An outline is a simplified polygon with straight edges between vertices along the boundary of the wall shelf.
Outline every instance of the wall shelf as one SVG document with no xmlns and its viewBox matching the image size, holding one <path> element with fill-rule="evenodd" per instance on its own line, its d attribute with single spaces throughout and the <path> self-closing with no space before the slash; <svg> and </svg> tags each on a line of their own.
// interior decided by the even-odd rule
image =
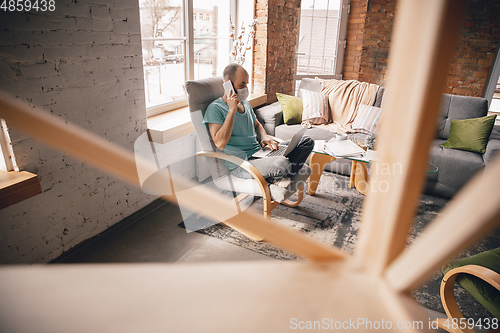
<svg viewBox="0 0 500 333">
<path fill-rule="evenodd" d="M 0 171 L 0 210 L 14 204 L 20 202 L 43 192 L 42 191 L 39 179 L 37 175 L 24 171 L 19 172 L 13 171 L 10 172 Z"/>
</svg>

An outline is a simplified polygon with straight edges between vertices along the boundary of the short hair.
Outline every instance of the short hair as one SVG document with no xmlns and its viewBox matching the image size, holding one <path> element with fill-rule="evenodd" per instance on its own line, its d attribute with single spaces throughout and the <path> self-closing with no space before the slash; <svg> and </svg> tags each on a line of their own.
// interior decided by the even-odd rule
<svg viewBox="0 0 500 333">
<path fill-rule="evenodd" d="M 235 76 L 236 78 L 236 73 L 239 68 L 244 69 L 242 66 L 236 63 L 232 63 L 227 66 L 226 67 L 223 72 L 223 78 L 224 80 L 228 80 L 228 79 L 234 82 Z"/>
</svg>

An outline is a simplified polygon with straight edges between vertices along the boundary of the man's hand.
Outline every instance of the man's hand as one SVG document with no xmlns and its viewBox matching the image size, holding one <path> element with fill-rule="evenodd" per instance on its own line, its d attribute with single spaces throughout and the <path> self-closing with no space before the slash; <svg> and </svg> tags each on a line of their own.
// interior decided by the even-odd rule
<svg viewBox="0 0 500 333">
<path fill-rule="evenodd" d="M 223 100 L 228 106 L 230 111 L 236 111 L 240 113 L 244 113 L 244 108 L 243 104 L 239 101 L 238 95 L 233 92 L 231 92 L 231 96 L 227 97 L 225 93 L 223 96 Z"/>
<path fill-rule="evenodd" d="M 229 110 L 233 111 L 237 111 L 238 106 L 239 102 L 238 95 L 233 92 L 231 92 L 231 96 L 226 97 L 225 103 L 229 106 Z"/>
<path fill-rule="evenodd" d="M 270 138 L 271 137 L 265 136 L 263 138 L 262 136 L 261 145 L 262 147 L 269 146 L 272 151 L 278 149 L 278 144 L 275 140 Z"/>
</svg>

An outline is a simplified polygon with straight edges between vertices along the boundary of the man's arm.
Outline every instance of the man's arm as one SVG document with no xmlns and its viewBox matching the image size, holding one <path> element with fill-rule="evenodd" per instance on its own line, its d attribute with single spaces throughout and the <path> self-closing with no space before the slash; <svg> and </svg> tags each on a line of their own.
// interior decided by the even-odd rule
<svg viewBox="0 0 500 333">
<path fill-rule="evenodd" d="M 209 123 L 209 130 L 215 145 L 221 150 L 225 150 L 224 149 L 228 142 L 232 133 L 234 122 L 235 112 L 236 112 L 239 100 L 236 94 L 234 94 L 230 97 L 227 97 L 225 101 L 229 106 L 229 110 L 228 114 L 225 119 L 223 124 Z"/>
<path fill-rule="evenodd" d="M 278 143 L 273 139 L 268 136 L 265 130 L 258 120 L 255 120 L 254 124 L 255 130 L 257 134 L 260 139 L 260 143 L 263 148 L 267 145 L 272 149 L 270 150 L 274 150 L 278 149 Z"/>
</svg>

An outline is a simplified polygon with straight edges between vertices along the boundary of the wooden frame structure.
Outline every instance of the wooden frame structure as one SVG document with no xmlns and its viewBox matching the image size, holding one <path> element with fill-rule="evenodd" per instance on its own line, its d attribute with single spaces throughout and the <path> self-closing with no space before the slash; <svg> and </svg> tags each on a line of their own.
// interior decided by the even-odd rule
<svg viewBox="0 0 500 333">
<path fill-rule="evenodd" d="M 127 332 L 285 332 L 291 329 L 331 325 L 338 330 L 373 331 L 385 323 L 392 331 L 429 331 L 428 319 L 407 293 L 432 275 L 438 267 L 496 225 L 500 219 L 500 198 L 499 159 L 481 175 L 474 178 L 424 231 L 411 247 L 404 247 L 422 185 L 426 159 L 432 137 L 441 94 L 465 1 L 447 0 L 399 0 L 391 49 L 387 100 L 379 143 L 379 163 L 402 163 L 402 174 L 389 175 L 373 172 L 370 181 L 387 181 L 390 186 L 386 192 L 376 193 L 371 186 L 365 201 L 362 225 L 355 254 L 351 256 L 299 233 L 272 223 L 261 215 L 245 210 L 233 218 L 231 223 L 310 260 L 308 261 L 176 265 L 148 264 L 29 267 L 0 267 L 0 322 L 11 331 L 64 332 L 114 331 Z M 135 161 L 132 154 L 76 127 L 4 97 L 0 101 L 0 116 L 10 124 L 59 149 L 65 151 L 138 186 Z M 223 221 L 230 205 L 207 189 L 197 188 L 181 177 L 165 175 L 164 181 L 174 184 L 176 195 L 189 195 L 192 203 L 190 209 Z M 406 140 L 391 140 L 395 137 Z"/>
</svg>

